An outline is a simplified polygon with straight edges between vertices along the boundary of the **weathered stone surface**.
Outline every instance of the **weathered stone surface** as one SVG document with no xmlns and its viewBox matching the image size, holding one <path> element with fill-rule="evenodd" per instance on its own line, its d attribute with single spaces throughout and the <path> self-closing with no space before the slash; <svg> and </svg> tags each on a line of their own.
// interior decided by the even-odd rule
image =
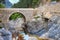
<svg viewBox="0 0 60 40">
<path fill-rule="evenodd" d="M 28 8 L 26 9 L 20 8 L 22 9 L 15 8 L 17 9 L 13 8 L 14 9 L 10 8 L 0 8 L 1 11 L 0 12 L 1 13 L 3 14 L 2 21 L 5 23 L 9 21 L 9 16 L 13 14 L 15 12 L 19 12 L 23 14 L 25 16 L 26 20 L 31 20 L 32 17 L 34 12 L 33 13 L 34 9 L 30 8 L 32 9 Z"/>
</svg>

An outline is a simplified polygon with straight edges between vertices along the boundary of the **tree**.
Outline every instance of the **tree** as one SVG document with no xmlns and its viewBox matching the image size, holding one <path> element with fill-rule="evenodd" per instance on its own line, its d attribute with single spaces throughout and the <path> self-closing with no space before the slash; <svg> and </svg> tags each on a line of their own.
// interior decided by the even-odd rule
<svg viewBox="0 0 60 40">
<path fill-rule="evenodd" d="M 33 0 L 32 3 L 32 7 L 35 8 L 33 7 L 38 7 L 40 3 L 40 0 Z"/>
<path fill-rule="evenodd" d="M 1 4 L 0 2 L 0 8 L 5 8 L 4 4 Z"/>
<path fill-rule="evenodd" d="M 22 8 L 20 7 L 25 8 L 27 7 L 26 3 L 27 5 L 27 0 L 20 0 L 20 1 L 12 6 L 14 8 Z"/>
<path fill-rule="evenodd" d="M 5 3 L 5 0 L 0 0 L 0 3 Z"/>
<path fill-rule="evenodd" d="M 20 1 L 12 6 L 14 8 L 29 8 L 36 7 L 36 5 L 38 5 L 40 1 L 41 0 L 20 0 Z"/>
<path fill-rule="evenodd" d="M 5 3 L 5 0 L 0 0 L 0 8 L 5 8 L 5 4 L 4 6 Z"/>
</svg>

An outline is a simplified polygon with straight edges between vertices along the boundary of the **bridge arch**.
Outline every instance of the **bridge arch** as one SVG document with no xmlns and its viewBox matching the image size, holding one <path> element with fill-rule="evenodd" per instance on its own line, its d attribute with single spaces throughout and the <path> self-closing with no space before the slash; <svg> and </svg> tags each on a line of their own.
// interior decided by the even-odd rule
<svg viewBox="0 0 60 40">
<path fill-rule="evenodd" d="M 7 19 L 12 20 L 11 18 L 13 14 L 14 15 L 17 14 L 18 15 L 17 18 L 19 16 L 23 18 L 25 23 L 26 19 L 26 17 L 24 16 L 25 15 L 20 12 L 12 12 L 9 16 L 9 18 Z"/>
</svg>

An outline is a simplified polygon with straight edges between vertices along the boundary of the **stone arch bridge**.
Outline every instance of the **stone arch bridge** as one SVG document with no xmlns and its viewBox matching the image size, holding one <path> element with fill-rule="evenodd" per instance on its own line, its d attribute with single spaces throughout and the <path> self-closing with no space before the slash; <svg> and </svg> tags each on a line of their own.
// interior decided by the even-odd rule
<svg viewBox="0 0 60 40">
<path fill-rule="evenodd" d="M 10 15 L 11 15 L 15 12 L 19 12 L 23 14 L 25 16 L 26 20 L 26 21 L 31 20 L 34 13 L 34 9 L 30 8 L 25 9 L 27 8 L 19 8 L 21 9 L 17 8 L 1 8 L 0 10 L 0 14 L 2 14 L 0 17 L 1 20 L 2 18 L 2 22 L 5 23 L 9 21 L 9 19 Z"/>
<path fill-rule="evenodd" d="M 2 20 L 3 23 L 5 23 L 9 21 L 9 17 L 12 13 L 14 13 L 14 12 L 19 12 L 22 13 L 25 17 L 26 18 L 26 21 L 31 20 L 33 18 L 33 16 L 35 13 L 38 13 L 41 14 L 42 12 L 47 12 L 48 11 L 48 12 L 55 12 L 55 13 L 58 12 L 59 14 L 58 15 L 60 14 L 60 9 L 59 8 L 60 8 L 60 6 L 58 8 L 54 6 L 54 7 L 51 7 L 49 8 L 49 6 L 48 7 L 45 6 L 45 9 L 42 10 L 42 8 L 35 8 L 34 10 L 33 8 L 0 8 L 0 14 L 2 14 L 2 15 L 0 15 L 0 18 Z M 45 10 L 45 11 L 42 11 Z M 55 8 L 54 8 L 55 7 Z"/>
</svg>

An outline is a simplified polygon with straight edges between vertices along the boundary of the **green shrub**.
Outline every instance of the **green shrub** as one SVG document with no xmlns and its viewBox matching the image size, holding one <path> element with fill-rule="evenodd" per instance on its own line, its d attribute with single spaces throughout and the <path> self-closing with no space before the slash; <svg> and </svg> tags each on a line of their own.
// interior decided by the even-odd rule
<svg viewBox="0 0 60 40">
<path fill-rule="evenodd" d="M 0 25 L 0 30 L 2 28 Z"/>
<path fill-rule="evenodd" d="M 23 15 L 21 14 L 22 13 L 17 12 L 13 13 L 10 17 L 9 20 L 16 20 L 18 18 L 23 18 Z"/>
<path fill-rule="evenodd" d="M 0 8 L 5 8 L 5 6 L 4 5 L 0 3 Z"/>
<path fill-rule="evenodd" d="M 39 16 L 34 17 L 36 20 L 41 17 Z"/>
</svg>

